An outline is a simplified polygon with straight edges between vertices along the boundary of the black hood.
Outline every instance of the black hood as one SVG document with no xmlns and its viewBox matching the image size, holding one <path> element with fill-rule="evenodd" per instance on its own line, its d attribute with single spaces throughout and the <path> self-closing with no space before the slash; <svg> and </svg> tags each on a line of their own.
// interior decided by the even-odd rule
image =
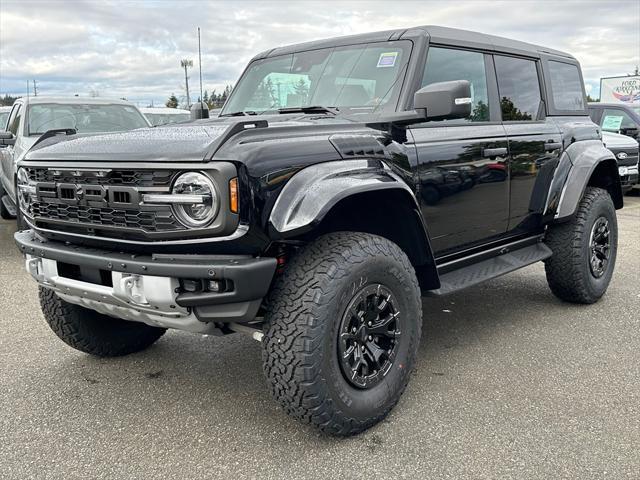
<svg viewBox="0 0 640 480">
<path fill-rule="evenodd" d="M 315 135 L 337 129 L 341 131 L 360 128 L 364 126 L 343 117 L 309 115 L 271 115 L 261 116 L 226 117 L 120 132 L 92 135 L 55 136 L 40 143 L 29 152 L 24 159 L 35 161 L 75 161 L 188 162 L 201 162 L 210 160 L 213 153 L 233 137 L 232 130 L 242 131 L 241 138 L 245 141 L 254 134 L 263 137 Z M 236 129 L 243 123 L 256 122 L 260 128 Z"/>
</svg>

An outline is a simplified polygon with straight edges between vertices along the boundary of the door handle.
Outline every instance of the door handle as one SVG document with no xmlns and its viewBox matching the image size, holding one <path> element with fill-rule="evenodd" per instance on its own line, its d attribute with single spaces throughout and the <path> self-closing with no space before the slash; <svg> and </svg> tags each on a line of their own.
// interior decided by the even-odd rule
<svg viewBox="0 0 640 480">
<path fill-rule="evenodd" d="M 482 153 L 483 157 L 496 157 L 506 155 L 508 151 L 506 147 L 502 147 L 498 148 L 483 148 Z"/>
<path fill-rule="evenodd" d="M 560 142 L 549 142 L 545 143 L 545 151 L 551 151 L 559 149 L 563 146 L 562 145 Z"/>
</svg>

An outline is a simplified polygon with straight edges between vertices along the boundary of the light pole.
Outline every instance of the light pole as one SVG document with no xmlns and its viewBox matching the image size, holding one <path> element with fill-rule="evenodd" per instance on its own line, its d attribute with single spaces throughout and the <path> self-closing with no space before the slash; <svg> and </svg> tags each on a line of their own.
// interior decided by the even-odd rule
<svg viewBox="0 0 640 480">
<path fill-rule="evenodd" d="M 191 108 L 190 107 L 190 100 L 189 91 L 188 80 L 187 69 L 193 66 L 193 61 L 190 59 L 182 59 L 180 63 L 181 67 L 183 67 L 185 72 L 186 95 L 187 99 L 187 109 Z"/>
</svg>

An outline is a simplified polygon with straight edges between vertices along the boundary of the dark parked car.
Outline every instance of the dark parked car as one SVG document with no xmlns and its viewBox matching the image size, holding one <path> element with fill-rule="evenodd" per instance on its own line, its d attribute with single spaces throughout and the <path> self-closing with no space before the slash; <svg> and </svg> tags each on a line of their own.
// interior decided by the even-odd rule
<svg viewBox="0 0 640 480">
<path fill-rule="evenodd" d="M 414 368 L 422 329 L 422 295 L 446 295 L 542 260 L 552 292 L 563 301 L 586 304 L 596 302 L 606 291 L 614 270 L 618 235 L 615 210 L 624 205 L 615 157 L 602 144 L 598 127 L 589 119 L 579 64 L 570 54 L 484 34 L 429 26 L 352 36 L 271 49 L 256 56 L 245 70 L 218 118 L 132 132 L 80 137 L 70 132 L 43 140 L 28 152 L 18 174 L 20 211 L 30 228 L 14 236 L 39 287 L 42 310 L 53 331 L 73 348 L 98 356 L 124 355 L 151 346 L 169 327 L 201 334 L 247 333 L 262 342 L 264 371 L 273 395 L 286 412 L 331 434 L 356 434 L 382 420 L 397 403 Z M 422 193 L 436 177 L 449 187 L 437 205 L 430 205 Z"/>
<path fill-rule="evenodd" d="M 640 104 L 608 103 L 600 103 L 597 102 L 588 104 L 589 113 L 594 122 L 601 126 L 603 130 L 630 136 L 640 142 Z"/>
</svg>

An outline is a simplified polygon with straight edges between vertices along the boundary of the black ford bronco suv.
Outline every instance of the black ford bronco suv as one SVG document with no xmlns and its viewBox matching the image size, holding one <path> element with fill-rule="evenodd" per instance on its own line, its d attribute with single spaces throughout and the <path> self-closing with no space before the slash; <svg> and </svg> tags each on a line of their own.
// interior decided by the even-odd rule
<svg viewBox="0 0 640 480">
<path fill-rule="evenodd" d="M 422 328 L 422 296 L 447 294 L 543 260 L 551 291 L 563 301 L 594 303 L 604 294 L 613 274 L 618 236 L 615 210 L 623 205 L 616 160 L 602 144 L 599 128 L 589 118 L 579 63 L 567 53 L 483 34 L 430 26 L 345 37 L 268 50 L 252 59 L 218 118 L 103 135 L 79 135 L 70 130 L 46 133 L 20 163 L 17 182 L 21 218 L 31 229 L 17 232 L 14 239 L 26 256 L 26 267 L 39 284 L 42 312 L 54 332 L 70 346 L 96 356 L 115 356 L 140 351 L 153 343 L 169 328 L 204 334 L 248 333 L 262 343 L 264 370 L 273 395 L 289 414 L 335 435 L 355 434 L 379 422 L 399 400 L 415 362 Z"/>
</svg>

